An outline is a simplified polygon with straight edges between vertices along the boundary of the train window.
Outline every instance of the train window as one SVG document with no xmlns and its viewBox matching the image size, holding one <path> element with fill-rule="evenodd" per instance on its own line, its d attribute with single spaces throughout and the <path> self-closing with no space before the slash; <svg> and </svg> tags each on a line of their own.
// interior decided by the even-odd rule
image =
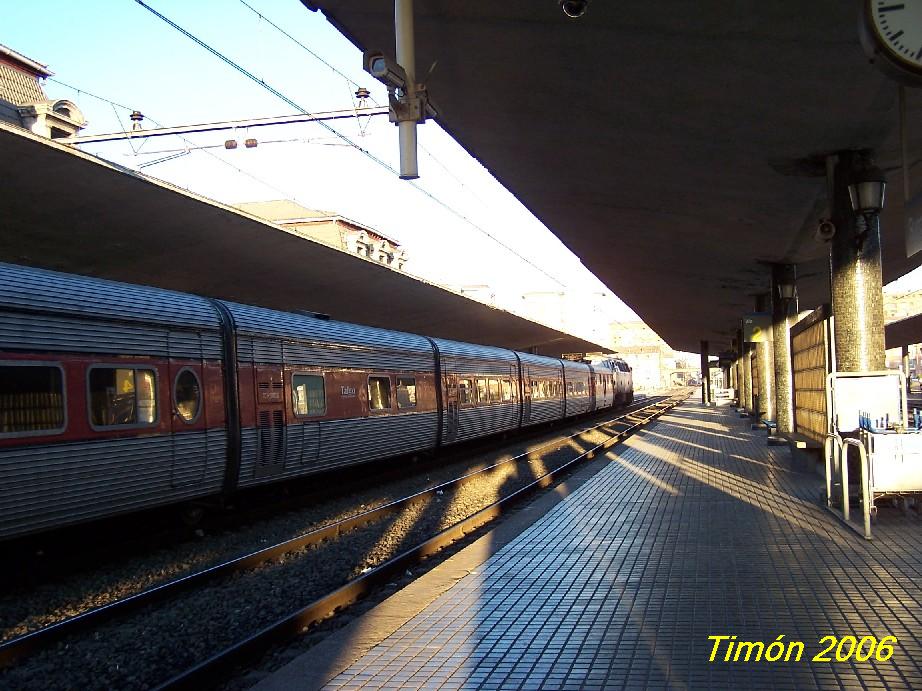
<svg viewBox="0 0 922 691">
<path fill-rule="evenodd" d="M 476 379 L 477 401 L 481 403 L 489 403 L 487 384 L 487 380 L 484 378 Z"/>
<path fill-rule="evenodd" d="M 498 380 L 492 378 L 488 380 L 490 400 L 492 402 L 501 402 L 500 391 L 500 385 Z"/>
<path fill-rule="evenodd" d="M 396 393 L 398 409 L 415 408 L 417 404 L 416 387 L 416 380 L 412 377 L 397 377 Z"/>
<path fill-rule="evenodd" d="M 65 407 L 62 369 L 58 366 L 20 363 L 10 364 L 0 364 L 0 436 L 12 435 L 60 432 L 65 428 Z"/>
<path fill-rule="evenodd" d="M 369 406 L 370 410 L 379 410 L 390 409 L 392 406 L 391 400 L 390 377 L 384 377 L 374 376 L 369 378 L 368 383 L 368 392 Z"/>
<path fill-rule="evenodd" d="M 324 379 L 323 375 L 311 374 L 292 374 L 292 397 L 294 412 L 296 416 L 317 416 L 324 415 L 326 410 Z"/>
<path fill-rule="evenodd" d="M 507 379 L 501 380 L 502 395 L 502 399 L 504 402 L 508 402 L 512 401 L 514 397 L 513 392 L 512 382 Z"/>
<path fill-rule="evenodd" d="M 469 404 L 473 402 L 472 380 L 468 379 L 461 379 L 459 382 L 459 404 Z"/>
<path fill-rule="evenodd" d="M 133 425 L 142 426 L 155 424 L 157 420 L 156 387 L 156 377 L 154 369 L 95 366 L 90 369 L 88 378 L 89 392 L 90 421 L 93 426 L 103 427 Z"/>
<path fill-rule="evenodd" d="M 174 382 L 173 401 L 176 414 L 186 423 L 193 423 L 197 418 L 201 408 L 202 398 L 201 387 L 198 377 L 192 369 L 183 369 L 178 373 Z"/>
</svg>

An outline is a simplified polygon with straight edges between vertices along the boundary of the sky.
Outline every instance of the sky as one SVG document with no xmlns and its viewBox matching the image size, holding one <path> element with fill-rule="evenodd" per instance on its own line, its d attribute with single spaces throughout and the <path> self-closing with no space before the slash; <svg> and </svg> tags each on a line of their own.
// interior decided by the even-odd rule
<svg viewBox="0 0 922 691">
<path fill-rule="evenodd" d="M 420 181 L 412 185 L 361 152 L 358 147 L 398 169 L 397 129 L 383 116 L 328 123 L 356 145 L 352 146 L 317 123 L 87 145 L 82 150 L 225 203 L 289 198 L 309 208 L 332 211 L 379 230 L 402 243 L 409 255 L 408 271 L 434 282 L 454 287 L 488 284 L 498 306 L 528 316 L 524 293 L 566 293 L 566 308 L 547 315 L 546 321 L 577 335 L 605 344 L 609 337 L 608 322 L 638 319 L 569 250 L 432 120 L 418 128 Z M 146 128 L 282 115 L 297 111 L 133 0 L 110 0 L 82 3 L 47 0 L 38 16 L 30 3 L 5 3 L 0 11 L 0 43 L 48 67 L 55 74 L 43 84 L 47 97 L 73 99 L 90 123 L 81 135 L 130 129 L 129 111 L 142 111 Z M 361 53 L 317 13 L 309 11 L 297 0 L 146 0 L 148 5 L 283 94 L 307 113 L 356 108 L 356 84 L 370 89 L 377 104 L 386 104 L 386 90 L 363 71 Z M 231 152 L 222 147 L 226 138 L 237 138 L 242 144 Z M 252 136 L 261 142 L 255 149 L 244 149 L 241 141 Z M 269 21 L 284 29 L 294 40 L 274 28 Z"/>
</svg>

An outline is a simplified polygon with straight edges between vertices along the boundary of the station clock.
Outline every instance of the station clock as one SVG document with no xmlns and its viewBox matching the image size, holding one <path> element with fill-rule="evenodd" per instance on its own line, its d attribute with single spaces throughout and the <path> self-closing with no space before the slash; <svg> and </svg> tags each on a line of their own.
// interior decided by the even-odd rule
<svg viewBox="0 0 922 691">
<path fill-rule="evenodd" d="M 912 86 L 922 86 L 922 0 L 860 0 L 861 16 L 859 25 L 861 42 L 867 54 L 877 66 L 891 77 L 902 83 Z"/>
</svg>

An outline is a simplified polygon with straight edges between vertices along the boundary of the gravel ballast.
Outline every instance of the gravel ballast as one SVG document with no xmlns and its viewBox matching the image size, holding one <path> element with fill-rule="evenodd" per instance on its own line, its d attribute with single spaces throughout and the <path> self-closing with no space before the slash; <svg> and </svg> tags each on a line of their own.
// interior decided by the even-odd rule
<svg viewBox="0 0 922 691">
<path fill-rule="evenodd" d="M 76 688 L 146 689 L 151 687 L 323 595 L 338 586 L 521 487 L 612 434 L 596 430 L 543 455 L 540 460 L 507 464 L 482 474 L 458 488 L 414 504 L 375 523 L 192 592 L 142 610 L 121 621 L 103 626 L 91 633 L 63 641 L 0 672 L 0 687 L 20 689 Z M 17 588 L 0 596 L 0 637 L 10 638 L 127 595 L 239 555 L 294 537 L 315 527 L 432 486 L 522 452 L 534 450 L 587 425 L 583 423 L 536 440 L 428 471 L 425 478 L 407 479 L 295 511 L 230 532 L 219 533 L 123 562 L 101 565 L 90 573 L 72 575 L 61 582 Z"/>
</svg>

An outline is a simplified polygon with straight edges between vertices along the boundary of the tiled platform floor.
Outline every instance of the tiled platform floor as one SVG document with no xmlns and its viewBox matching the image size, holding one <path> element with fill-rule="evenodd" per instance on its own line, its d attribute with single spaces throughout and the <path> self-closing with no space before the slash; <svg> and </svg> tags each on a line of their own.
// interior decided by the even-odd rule
<svg viewBox="0 0 922 691">
<path fill-rule="evenodd" d="M 685 403 L 608 455 L 608 466 L 481 566 L 327 684 L 329 688 L 466 688 L 504 689 L 673 688 L 677 689 L 816 688 L 922 688 L 922 522 L 884 511 L 872 544 L 858 537 L 819 506 L 821 478 L 790 472 L 787 448 L 766 447 L 764 433 L 755 432 L 729 408 Z M 710 635 L 735 635 L 747 641 L 804 641 L 806 648 L 801 662 L 722 662 L 724 648 L 712 664 Z M 809 662 L 824 635 L 897 636 L 895 652 L 888 662 Z"/>
</svg>

